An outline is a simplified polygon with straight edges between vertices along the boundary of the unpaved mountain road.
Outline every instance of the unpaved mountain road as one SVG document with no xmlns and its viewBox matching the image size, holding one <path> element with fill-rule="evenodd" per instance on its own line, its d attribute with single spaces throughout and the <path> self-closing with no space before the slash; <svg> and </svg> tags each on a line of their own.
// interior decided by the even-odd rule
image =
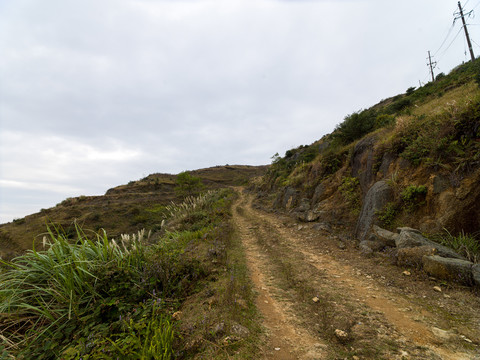
<svg viewBox="0 0 480 360">
<path fill-rule="evenodd" d="M 242 192 L 233 209 L 234 222 L 244 245 L 253 285 L 257 294 L 257 305 L 266 333 L 260 359 L 444 359 L 449 360 L 480 359 L 480 299 L 469 289 L 439 283 L 412 269 L 410 276 L 403 275 L 404 270 L 381 257 L 368 258 L 361 256 L 353 246 L 339 247 L 338 242 L 333 235 L 314 230 L 309 226 L 295 224 L 292 219 L 261 211 L 252 207 L 252 196 Z M 441 293 L 432 288 L 437 285 L 444 286 Z"/>
</svg>

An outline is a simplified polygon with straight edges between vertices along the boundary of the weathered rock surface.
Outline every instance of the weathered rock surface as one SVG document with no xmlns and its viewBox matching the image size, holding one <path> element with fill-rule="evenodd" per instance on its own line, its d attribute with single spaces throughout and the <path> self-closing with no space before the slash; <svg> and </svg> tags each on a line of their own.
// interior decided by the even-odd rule
<svg viewBox="0 0 480 360">
<path fill-rule="evenodd" d="M 472 266 L 472 274 L 473 280 L 476 286 L 480 286 L 480 264 L 476 264 Z"/>
<path fill-rule="evenodd" d="M 466 260 L 464 257 L 458 254 L 453 250 L 447 247 L 434 242 L 422 236 L 419 231 L 414 229 L 408 228 L 399 228 L 400 232 L 400 236 L 397 238 L 396 243 L 397 248 L 401 249 L 404 248 L 410 248 L 423 246 L 427 246 L 435 248 L 439 256 L 447 258 L 454 258 L 459 259 Z"/>
<path fill-rule="evenodd" d="M 364 240 L 371 227 L 374 222 L 376 215 L 376 211 L 381 209 L 392 199 L 393 195 L 392 190 L 386 181 L 379 181 L 372 186 L 366 195 L 364 201 L 360 215 L 355 230 L 355 236 L 362 241 Z"/>
<path fill-rule="evenodd" d="M 404 266 L 411 266 L 421 268 L 423 264 L 423 256 L 429 256 L 436 255 L 437 251 L 434 247 L 430 246 L 419 246 L 421 247 L 403 248 L 398 250 L 397 255 L 397 264 Z"/>
<path fill-rule="evenodd" d="M 375 252 L 381 251 L 385 246 L 381 243 L 376 241 L 366 240 L 364 240 L 359 243 L 359 247 L 362 253 L 367 255 L 372 253 Z"/>
<path fill-rule="evenodd" d="M 468 285 L 473 285 L 473 280 L 472 269 L 473 263 L 465 260 L 441 257 L 441 256 L 434 255 L 432 256 L 423 256 L 423 268 L 428 274 L 437 278 L 457 282 Z"/>
<path fill-rule="evenodd" d="M 374 162 L 373 155 L 373 148 L 376 141 L 376 136 L 368 136 L 358 142 L 354 147 L 351 161 L 352 173 L 353 176 L 359 179 L 361 189 L 363 194 L 367 193 L 371 185 L 374 180 L 375 175 L 373 172 L 373 166 Z"/>
<path fill-rule="evenodd" d="M 372 229 L 373 229 L 374 234 L 387 246 L 394 247 L 396 246 L 396 242 L 400 235 L 389 231 L 385 229 L 383 229 L 376 225 L 373 225 Z"/>
<path fill-rule="evenodd" d="M 297 205 L 299 195 L 299 191 L 292 187 L 285 187 L 287 188 L 283 189 L 277 197 L 274 203 L 274 207 L 289 210 L 293 208 Z"/>
</svg>

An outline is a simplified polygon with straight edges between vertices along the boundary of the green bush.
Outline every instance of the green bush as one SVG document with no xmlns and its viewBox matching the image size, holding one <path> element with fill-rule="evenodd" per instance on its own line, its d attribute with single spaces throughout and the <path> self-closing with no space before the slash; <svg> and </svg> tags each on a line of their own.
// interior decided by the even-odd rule
<svg viewBox="0 0 480 360">
<path fill-rule="evenodd" d="M 351 207 L 354 214 L 360 210 L 361 193 L 360 195 L 360 184 L 358 178 L 352 177 L 344 177 L 340 186 L 339 189 L 342 195 L 346 201 Z"/>
<path fill-rule="evenodd" d="M 421 206 L 425 203 L 425 199 L 427 194 L 427 187 L 423 185 L 415 186 L 417 185 L 410 185 L 401 192 L 401 198 L 405 206 L 405 209 L 410 212 Z"/>
<path fill-rule="evenodd" d="M 200 194 L 204 190 L 205 186 L 202 182 L 201 178 L 194 176 L 187 172 L 182 172 L 177 175 L 175 182 L 176 186 L 175 187 L 175 191 L 178 196 L 183 197 L 192 196 L 196 196 Z"/>
<path fill-rule="evenodd" d="M 380 210 L 376 210 L 376 214 L 379 220 L 383 226 L 388 227 L 392 226 L 393 224 L 398 211 L 397 208 L 397 204 L 394 202 L 389 202 Z"/>
<path fill-rule="evenodd" d="M 374 129 L 375 125 L 376 117 L 376 112 L 373 110 L 364 110 L 349 115 L 345 117 L 344 121 L 337 126 L 333 134 L 334 138 L 338 139 L 344 144 L 348 144 L 362 137 Z"/>
</svg>

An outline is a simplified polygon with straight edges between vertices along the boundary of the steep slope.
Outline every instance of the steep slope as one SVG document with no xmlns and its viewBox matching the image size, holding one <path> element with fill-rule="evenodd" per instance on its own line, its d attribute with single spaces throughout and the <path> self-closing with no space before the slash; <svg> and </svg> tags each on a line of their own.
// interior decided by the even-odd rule
<svg viewBox="0 0 480 360">
<path fill-rule="evenodd" d="M 480 124 L 480 59 L 455 68 L 449 75 L 440 74 L 436 81 L 417 89 L 411 88 L 404 94 L 385 100 L 370 108 L 347 116 L 332 133 L 312 144 L 287 151 L 284 157 L 276 156 L 263 183 L 258 186 L 267 205 L 290 211 L 303 221 L 320 221 L 331 224 L 344 226 L 357 238 L 365 238 L 373 224 L 378 224 L 390 230 L 400 226 L 411 226 L 431 235 L 441 233 L 445 228 L 452 234 L 463 232 L 476 236 L 480 230 Z M 372 201 L 372 196 L 379 201 L 372 208 L 366 209 Z M 369 194 L 375 183 L 377 187 Z"/>
</svg>

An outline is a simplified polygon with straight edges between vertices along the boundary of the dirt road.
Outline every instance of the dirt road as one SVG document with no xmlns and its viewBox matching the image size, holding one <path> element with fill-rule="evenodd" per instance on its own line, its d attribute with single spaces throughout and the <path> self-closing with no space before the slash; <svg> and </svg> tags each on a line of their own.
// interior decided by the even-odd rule
<svg viewBox="0 0 480 360">
<path fill-rule="evenodd" d="M 444 359 L 449 360 L 480 359 L 480 309 L 479 298 L 469 289 L 443 284 L 414 269 L 403 269 L 394 265 L 388 257 L 377 256 L 368 258 L 359 254 L 353 243 L 342 243 L 333 233 L 314 229 L 309 224 L 296 224 L 291 218 L 261 211 L 252 207 L 252 195 L 241 194 L 233 210 L 235 224 L 244 244 L 249 268 L 257 296 L 257 306 L 263 319 L 265 334 L 262 359 Z"/>
</svg>

